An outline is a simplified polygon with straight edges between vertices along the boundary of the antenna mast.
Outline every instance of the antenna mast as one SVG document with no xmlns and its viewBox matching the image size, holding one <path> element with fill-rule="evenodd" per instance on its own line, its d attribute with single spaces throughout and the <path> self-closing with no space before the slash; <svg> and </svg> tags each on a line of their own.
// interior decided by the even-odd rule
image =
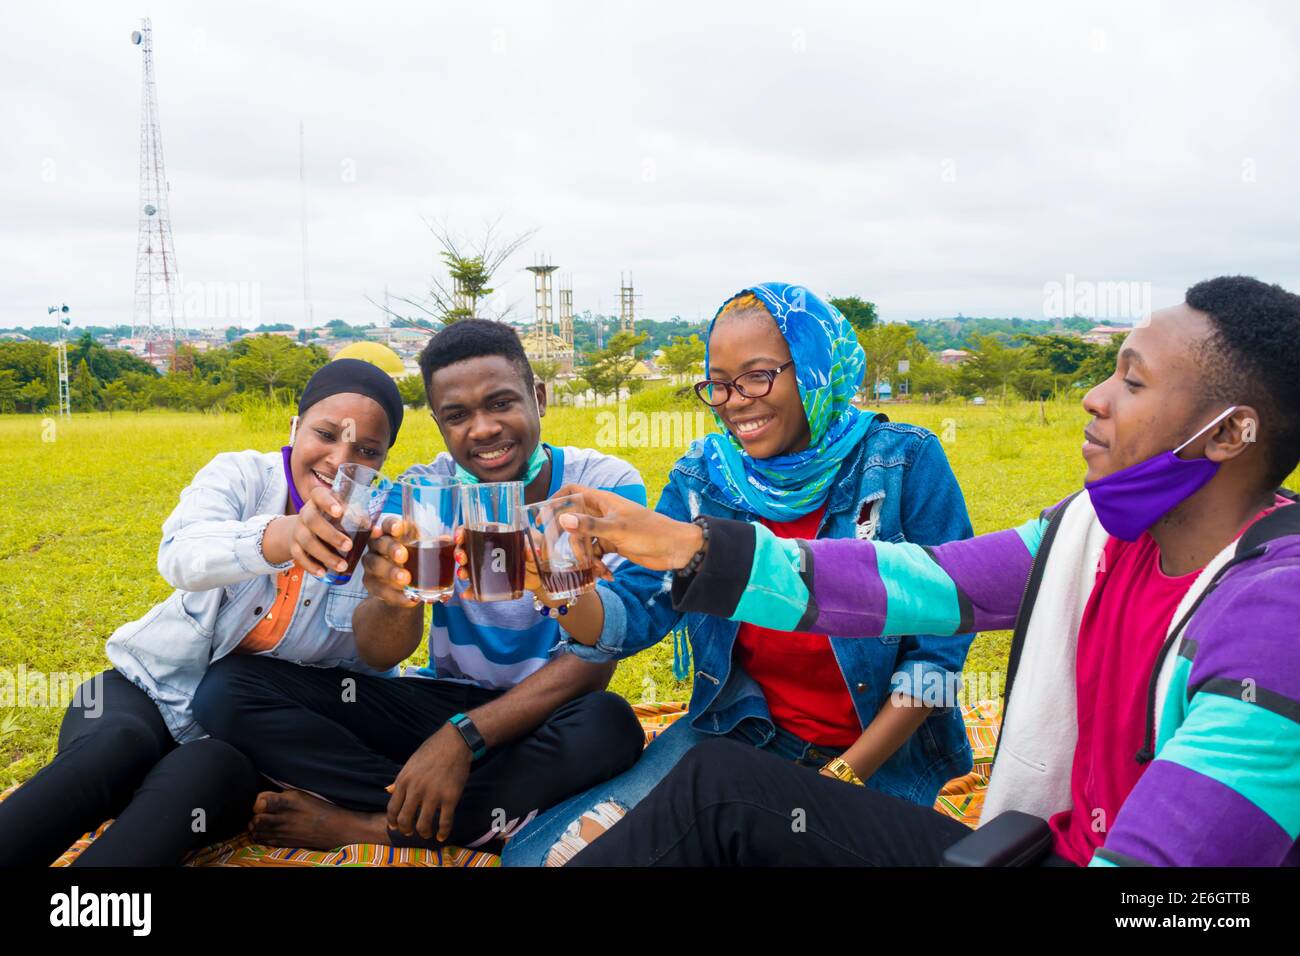
<svg viewBox="0 0 1300 956">
<path fill-rule="evenodd" d="M 165 174 L 153 61 L 151 20 L 144 18 L 141 29 L 131 34 L 132 43 L 142 48 L 143 78 L 140 133 L 138 230 L 133 337 L 145 340 L 147 353 L 152 360 L 156 349 L 167 354 L 169 364 L 174 364 L 176 355 L 176 320 L 175 307 L 178 277 L 168 204 L 169 188 Z"/>
</svg>

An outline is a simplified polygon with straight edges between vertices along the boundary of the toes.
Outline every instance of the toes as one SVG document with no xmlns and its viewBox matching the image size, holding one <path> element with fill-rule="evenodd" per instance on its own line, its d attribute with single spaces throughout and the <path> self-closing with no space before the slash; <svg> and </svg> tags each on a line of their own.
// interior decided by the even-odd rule
<svg viewBox="0 0 1300 956">
<path fill-rule="evenodd" d="M 267 791 L 259 794 L 255 802 L 253 810 L 255 814 L 262 814 L 271 813 L 281 809 L 283 803 L 281 794 L 271 791 Z"/>
</svg>

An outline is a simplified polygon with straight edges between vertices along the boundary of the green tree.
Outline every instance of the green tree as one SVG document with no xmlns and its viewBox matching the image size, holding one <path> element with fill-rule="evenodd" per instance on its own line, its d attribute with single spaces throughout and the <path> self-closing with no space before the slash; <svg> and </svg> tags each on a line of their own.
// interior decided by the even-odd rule
<svg viewBox="0 0 1300 956">
<path fill-rule="evenodd" d="M 103 403 L 111 418 L 112 412 L 128 407 L 131 397 L 129 388 L 123 380 L 119 379 L 109 383 L 105 386 L 103 394 Z"/>
<path fill-rule="evenodd" d="M 561 370 L 560 362 L 553 360 L 542 360 L 530 360 L 530 364 L 535 377 L 547 385 L 548 391 Z"/>
<path fill-rule="evenodd" d="M 89 368 L 87 362 L 84 358 L 78 362 L 70 383 L 70 400 L 75 409 L 83 411 L 91 411 L 97 408 L 102 387 Z"/>
<path fill-rule="evenodd" d="M 267 334 L 242 340 L 240 344 L 246 346 L 241 356 L 232 360 L 229 365 L 242 389 L 264 389 L 269 398 L 274 398 L 276 388 L 286 388 L 296 393 L 302 389 L 313 372 L 328 360 L 327 353 L 315 346 L 302 347 L 281 336 Z"/>
<path fill-rule="evenodd" d="M 153 404 L 155 391 L 162 385 L 163 379 L 152 371 L 148 373 L 134 372 L 128 373 L 120 379 L 125 385 L 129 396 L 125 407 L 138 413 L 149 407 Z"/>
<path fill-rule="evenodd" d="M 885 382 L 896 384 L 898 377 L 898 361 L 910 357 L 915 343 L 915 331 L 909 326 L 899 323 L 882 323 L 857 334 L 866 356 L 866 366 L 863 385 L 869 395 L 874 396 L 878 383 Z"/>
<path fill-rule="evenodd" d="M 234 356 L 231 348 L 220 348 L 194 353 L 194 369 L 197 376 L 208 381 L 215 382 L 234 381 L 233 373 L 229 371 L 229 364 Z"/>
<path fill-rule="evenodd" d="M 422 376 L 417 374 L 411 374 L 398 379 L 396 383 L 404 404 L 412 408 L 420 408 L 425 406 L 427 402 L 427 396 Z"/>
<path fill-rule="evenodd" d="M 1080 366 L 1077 373 L 1077 384 L 1086 388 L 1090 388 L 1109 378 L 1115 372 L 1118 355 L 1123 343 L 1122 337 L 1114 336 L 1106 344 L 1095 346 L 1092 353 Z"/>
<path fill-rule="evenodd" d="M 535 234 L 536 230 L 529 230 L 512 237 L 501 236 L 498 221 L 487 224 L 480 239 L 467 240 L 453 233 L 447 223 L 425 221 L 440 248 L 438 254 L 447 269 L 447 280 L 432 275 L 427 295 L 420 297 L 393 297 L 399 302 L 429 316 L 438 324 L 446 325 L 467 318 L 479 317 L 482 300 L 493 294 L 492 279 L 505 261 Z M 403 316 L 389 308 L 386 301 L 381 303 L 371 299 L 372 303 L 380 308 L 393 319 L 411 320 L 411 316 Z M 510 312 L 509 308 L 491 317 L 504 321 Z M 424 328 L 424 323 L 413 323 L 418 327 Z"/>
<path fill-rule="evenodd" d="M 0 369 L 0 413 L 11 413 L 15 411 L 17 403 L 21 400 L 22 386 L 18 380 L 16 373 L 10 369 Z"/>
<path fill-rule="evenodd" d="M 583 376 L 598 395 L 611 395 L 617 401 L 626 385 L 630 394 L 636 390 L 632 386 L 632 373 L 637 363 L 635 349 L 644 343 L 647 337 L 645 333 L 618 332 L 610 340 L 606 348 L 589 356 L 589 363 L 583 370 Z"/>
<path fill-rule="evenodd" d="M 703 374 L 703 364 L 705 353 L 705 345 L 695 333 L 687 338 L 677 337 L 663 348 L 663 363 L 675 383 L 687 379 L 695 373 Z"/>
<path fill-rule="evenodd" d="M 1017 373 L 1025 364 L 1025 350 L 1008 347 L 992 335 L 976 335 L 973 339 L 970 357 L 961 367 L 958 375 L 959 387 L 965 394 L 987 393 L 1000 390 L 1001 396 L 1005 401 L 1008 388 Z"/>
<path fill-rule="evenodd" d="M 84 332 L 76 342 L 68 344 L 68 361 L 70 369 L 85 359 L 92 374 L 101 382 L 116 380 L 128 371 L 151 371 L 152 367 L 143 359 L 123 350 L 109 349 L 93 339 L 89 332 Z"/>
<path fill-rule="evenodd" d="M 875 303 L 865 301 L 857 296 L 848 296 L 828 299 L 829 303 L 839 310 L 859 335 L 876 326 L 878 321 Z"/>
<path fill-rule="evenodd" d="M 911 359 L 911 366 L 906 376 L 910 394 L 923 396 L 932 401 L 941 401 L 952 394 L 956 385 L 956 369 L 939 363 L 925 348 L 921 347 L 917 350 L 922 354 L 916 355 Z"/>
<path fill-rule="evenodd" d="M 19 393 L 19 401 L 28 406 L 28 411 L 38 412 L 49 402 L 49 388 L 45 381 L 40 379 L 35 379 L 22 386 Z"/>
<path fill-rule="evenodd" d="M 585 394 L 591 387 L 588 381 L 582 377 L 576 377 L 556 387 L 556 395 L 562 404 L 566 403 L 570 405 L 575 404 L 577 397 Z"/>
<path fill-rule="evenodd" d="M 1048 370 L 1055 375 L 1071 377 L 1077 373 L 1084 362 L 1090 358 L 1097 347 L 1078 338 L 1057 333 L 1042 335 L 1024 336 L 1026 347 L 1037 365 Z"/>
<path fill-rule="evenodd" d="M 14 371 L 18 381 L 24 384 L 33 380 L 49 381 L 47 372 L 55 366 L 55 349 L 48 345 L 37 342 L 0 341 L 0 369 L 9 369 Z"/>
</svg>

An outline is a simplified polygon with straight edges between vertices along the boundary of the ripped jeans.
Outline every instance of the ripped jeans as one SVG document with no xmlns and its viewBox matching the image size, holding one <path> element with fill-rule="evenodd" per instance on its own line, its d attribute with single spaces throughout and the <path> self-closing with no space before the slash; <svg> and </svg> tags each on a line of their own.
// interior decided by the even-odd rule
<svg viewBox="0 0 1300 956">
<path fill-rule="evenodd" d="M 719 735 L 697 731 L 691 725 L 691 714 L 681 717 L 647 746 L 636 763 L 628 770 L 545 811 L 508 840 L 502 854 L 502 866 L 544 866 L 550 848 L 560 839 L 568 826 L 597 804 L 611 801 L 630 811 L 670 772 L 690 749 L 706 740 L 719 739 Z M 761 744 L 761 736 L 749 725 L 743 723 L 721 737 L 745 743 L 815 770 L 843 751 L 837 749 L 815 746 L 778 727 L 770 740 Z"/>
</svg>

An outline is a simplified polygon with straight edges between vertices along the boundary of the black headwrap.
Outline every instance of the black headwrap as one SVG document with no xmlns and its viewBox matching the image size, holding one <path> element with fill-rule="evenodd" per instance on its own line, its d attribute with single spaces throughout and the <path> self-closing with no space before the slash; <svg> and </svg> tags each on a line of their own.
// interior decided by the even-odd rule
<svg viewBox="0 0 1300 956">
<path fill-rule="evenodd" d="M 396 441 L 403 417 L 403 401 L 392 377 L 371 363 L 351 358 L 341 358 L 329 362 L 316 371 L 306 385 L 298 406 L 299 416 L 316 403 L 330 396 L 341 393 L 354 393 L 370 397 L 383 408 L 390 425 L 390 449 Z"/>
</svg>

